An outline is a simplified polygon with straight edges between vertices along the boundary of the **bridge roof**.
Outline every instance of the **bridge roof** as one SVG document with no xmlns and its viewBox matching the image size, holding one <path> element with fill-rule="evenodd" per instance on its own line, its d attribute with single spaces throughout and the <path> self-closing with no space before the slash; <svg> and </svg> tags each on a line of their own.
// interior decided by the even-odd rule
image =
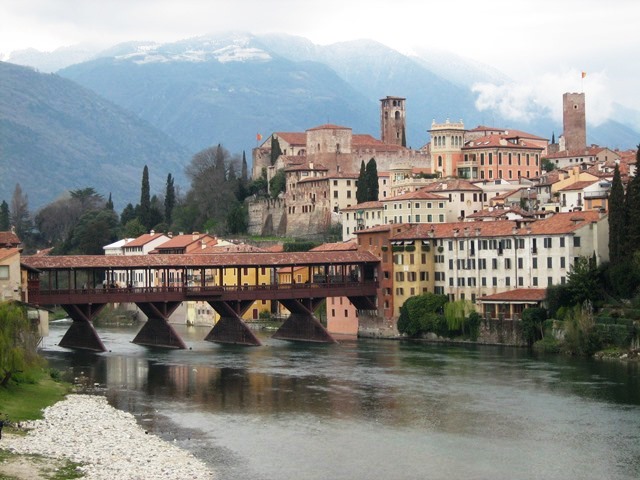
<svg viewBox="0 0 640 480">
<path fill-rule="evenodd" d="M 22 263 L 32 268 L 40 270 L 98 269 L 163 268 L 195 268 L 202 267 L 209 268 L 224 267 L 228 268 L 249 267 L 272 267 L 337 264 L 379 263 L 379 258 L 369 252 L 345 251 L 321 251 L 319 252 L 297 252 L 279 253 L 265 252 L 261 253 L 223 254 L 167 254 L 145 255 L 85 255 L 53 256 L 28 256 L 22 257 Z"/>
</svg>

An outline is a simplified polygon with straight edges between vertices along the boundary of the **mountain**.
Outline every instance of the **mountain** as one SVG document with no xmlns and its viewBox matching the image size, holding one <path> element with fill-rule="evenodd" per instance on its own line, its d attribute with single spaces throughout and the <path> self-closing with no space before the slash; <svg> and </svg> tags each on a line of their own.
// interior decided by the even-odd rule
<svg viewBox="0 0 640 480">
<path fill-rule="evenodd" d="M 318 62 L 292 61 L 262 49 L 252 36 L 238 36 L 231 38 L 200 38 L 164 45 L 150 44 L 119 48 L 119 54 L 71 66 L 58 73 L 88 88 L 143 118 L 194 152 L 221 142 L 233 152 L 252 149 L 257 133 L 267 134 L 273 131 L 297 131 L 330 122 L 350 126 L 365 127 L 367 131 L 376 131 L 378 120 L 377 106 L 327 66 Z"/>
<path fill-rule="evenodd" d="M 411 58 L 374 41 L 360 40 L 324 46 L 316 45 L 304 38 L 280 34 L 260 35 L 232 32 L 227 34 L 194 38 L 166 44 L 140 42 L 123 44 L 98 54 L 96 59 L 67 67 L 58 73 L 75 81 L 140 116 L 194 152 L 220 142 L 233 152 L 252 149 L 256 133 L 266 134 L 276 131 L 302 131 L 328 122 L 351 127 L 354 132 L 379 136 L 379 99 L 389 95 L 407 97 L 407 139 L 410 147 L 419 148 L 430 140 L 427 132 L 432 121 L 463 120 L 469 129 L 481 124 L 526 131 L 549 138 L 562 132 L 562 125 L 551 119 L 549 111 L 539 108 L 529 121 L 515 121 L 502 115 L 497 107 L 477 110 L 478 93 L 472 91 L 472 86 L 479 83 L 499 85 L 510 82 L 507 77 L 491 67 L 441 51 L 421 51 Z M 632 115 L 627 111 L 627 116 L 598 126 L 588 126 L 588 140 L 613 147 L 628 148 L 636 144 L 628 140 L 637 133 L 624 119 Z"/>
<path fill-rule="evenodd" d="M 152 193 L 163 193 L 168 172 L 176 178 L 176 184 L 182 183 L 184 167 L 190 160 L 190 152 L 144 121 L 87 89 L 57 75 L 39 73 L 29 68 L 0 61 L 0 198 L 10 203 L 16 183 L 20 183 L 23 191 L 28 195 L 30 208 L 34 210 L 53 200 L 67 190 L 92 187 L 107 198 L 111 191 L 116 208 L 121 209 L 129 202 L 138 203 L 143 167 L 148 164 Z"/>
</svg>

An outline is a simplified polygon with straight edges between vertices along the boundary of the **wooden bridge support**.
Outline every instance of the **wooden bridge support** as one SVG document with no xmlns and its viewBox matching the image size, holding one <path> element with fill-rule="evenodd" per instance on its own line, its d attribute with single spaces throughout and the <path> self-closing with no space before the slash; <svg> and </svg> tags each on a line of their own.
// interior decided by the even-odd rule
<svg viewBox="0 0 640 480">
<path fill-rule="evenodd" d="M 63 337 L 58 345 L 66 348 L 87 350 L 101 352 L 107 351 L 105 347 L 98 335 L 92 323 L 95 316 L 103 309 L 106 304 L 63 304 L 61 306 L 67 313 L 73 322 Z"/>
<path fill-rule="evenodd" d="M 273 338 L 285 340 L 306 342 L 323 343 L 337 343 L 334 339 L 314 315 L 314 311 L 325 298 L 311 298 L 302 300 L 286 299 L 282 299 L 278 301 L 292 313 L 273 336 Z"/>
<path fill-rule="evenodd" d="M 220 316 L 220 318 L 213 328 L 205 338 L 206 341 L 228 344 L 235 344 L 251 346 L 260 346 L 261 343 L 250 328 L 242 321 L 242 316 L 252 304 L 254 300 L 244 301 L 217 301 L 209 300 L 208 302 Z"/>
<path fill-rule="evenodd" d="M 132 342 L 139 345 L 157 347 L 176 349 L 185 349 L 186 345 L 167 320 L 180 304 L 182 302 L 150 302 L 146 303 L 135 303 L 148 318 L 147 322 L 143 326 Z"/>
</svg>

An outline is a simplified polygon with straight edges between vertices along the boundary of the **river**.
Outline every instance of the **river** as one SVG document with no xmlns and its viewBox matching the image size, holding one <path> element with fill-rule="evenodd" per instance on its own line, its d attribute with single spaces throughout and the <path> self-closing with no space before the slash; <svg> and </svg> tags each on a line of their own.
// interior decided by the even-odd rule
<svg viewBox="0 0 640 480">
<path fill-rule="evenodd" d="M 148 349 L 130 343 L 140 327 L 98 327 L 98 332 L 110 352 L 95 354 L 69 351 L 56 345 L 70 324 L 53 322 L 42 351 L 52 367 L 71 372 L 83 384 L 96 386 L 115 407 L 132 412 L 144 428 L 189 450 L 211 466 L 223 480 L 353 479 L 640 479 L 640 364 L 536 355 L 522 349 L 481 346 L 451 346 L 384 340 L 342 339 L 338 345 L 310 345 L 275 340 L 260 332 L 261 347 L 224 346 L 202 341 L 209 329 L 183 326 L 175 327 L 190 349 L 172 351 Z"/>
</svg>

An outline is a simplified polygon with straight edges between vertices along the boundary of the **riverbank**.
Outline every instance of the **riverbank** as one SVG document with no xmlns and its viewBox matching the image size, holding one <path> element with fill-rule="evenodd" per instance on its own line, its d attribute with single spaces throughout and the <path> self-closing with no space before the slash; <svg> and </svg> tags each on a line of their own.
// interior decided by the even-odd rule
<svg viewBox="0 0 640 480">
<path fill-rule="evenodd" d="M 202 462 L 189 453 L 147 432 L 138 425 L 132 414 L 111 407 L 104 396 L 74 394 L 44 410 L 44 419 L 24 423 L 27 435 L 7 435 L 0 442 L 1 449 L 17 454 L 40 455 L 58 460 L 66 459 L 82 465 L 76 469 L 88 480 L 110 480 L 115 478 L 135 480 L 174 479 L 210 479 L 215 477 L 212 471 Z"/>
</svg>

